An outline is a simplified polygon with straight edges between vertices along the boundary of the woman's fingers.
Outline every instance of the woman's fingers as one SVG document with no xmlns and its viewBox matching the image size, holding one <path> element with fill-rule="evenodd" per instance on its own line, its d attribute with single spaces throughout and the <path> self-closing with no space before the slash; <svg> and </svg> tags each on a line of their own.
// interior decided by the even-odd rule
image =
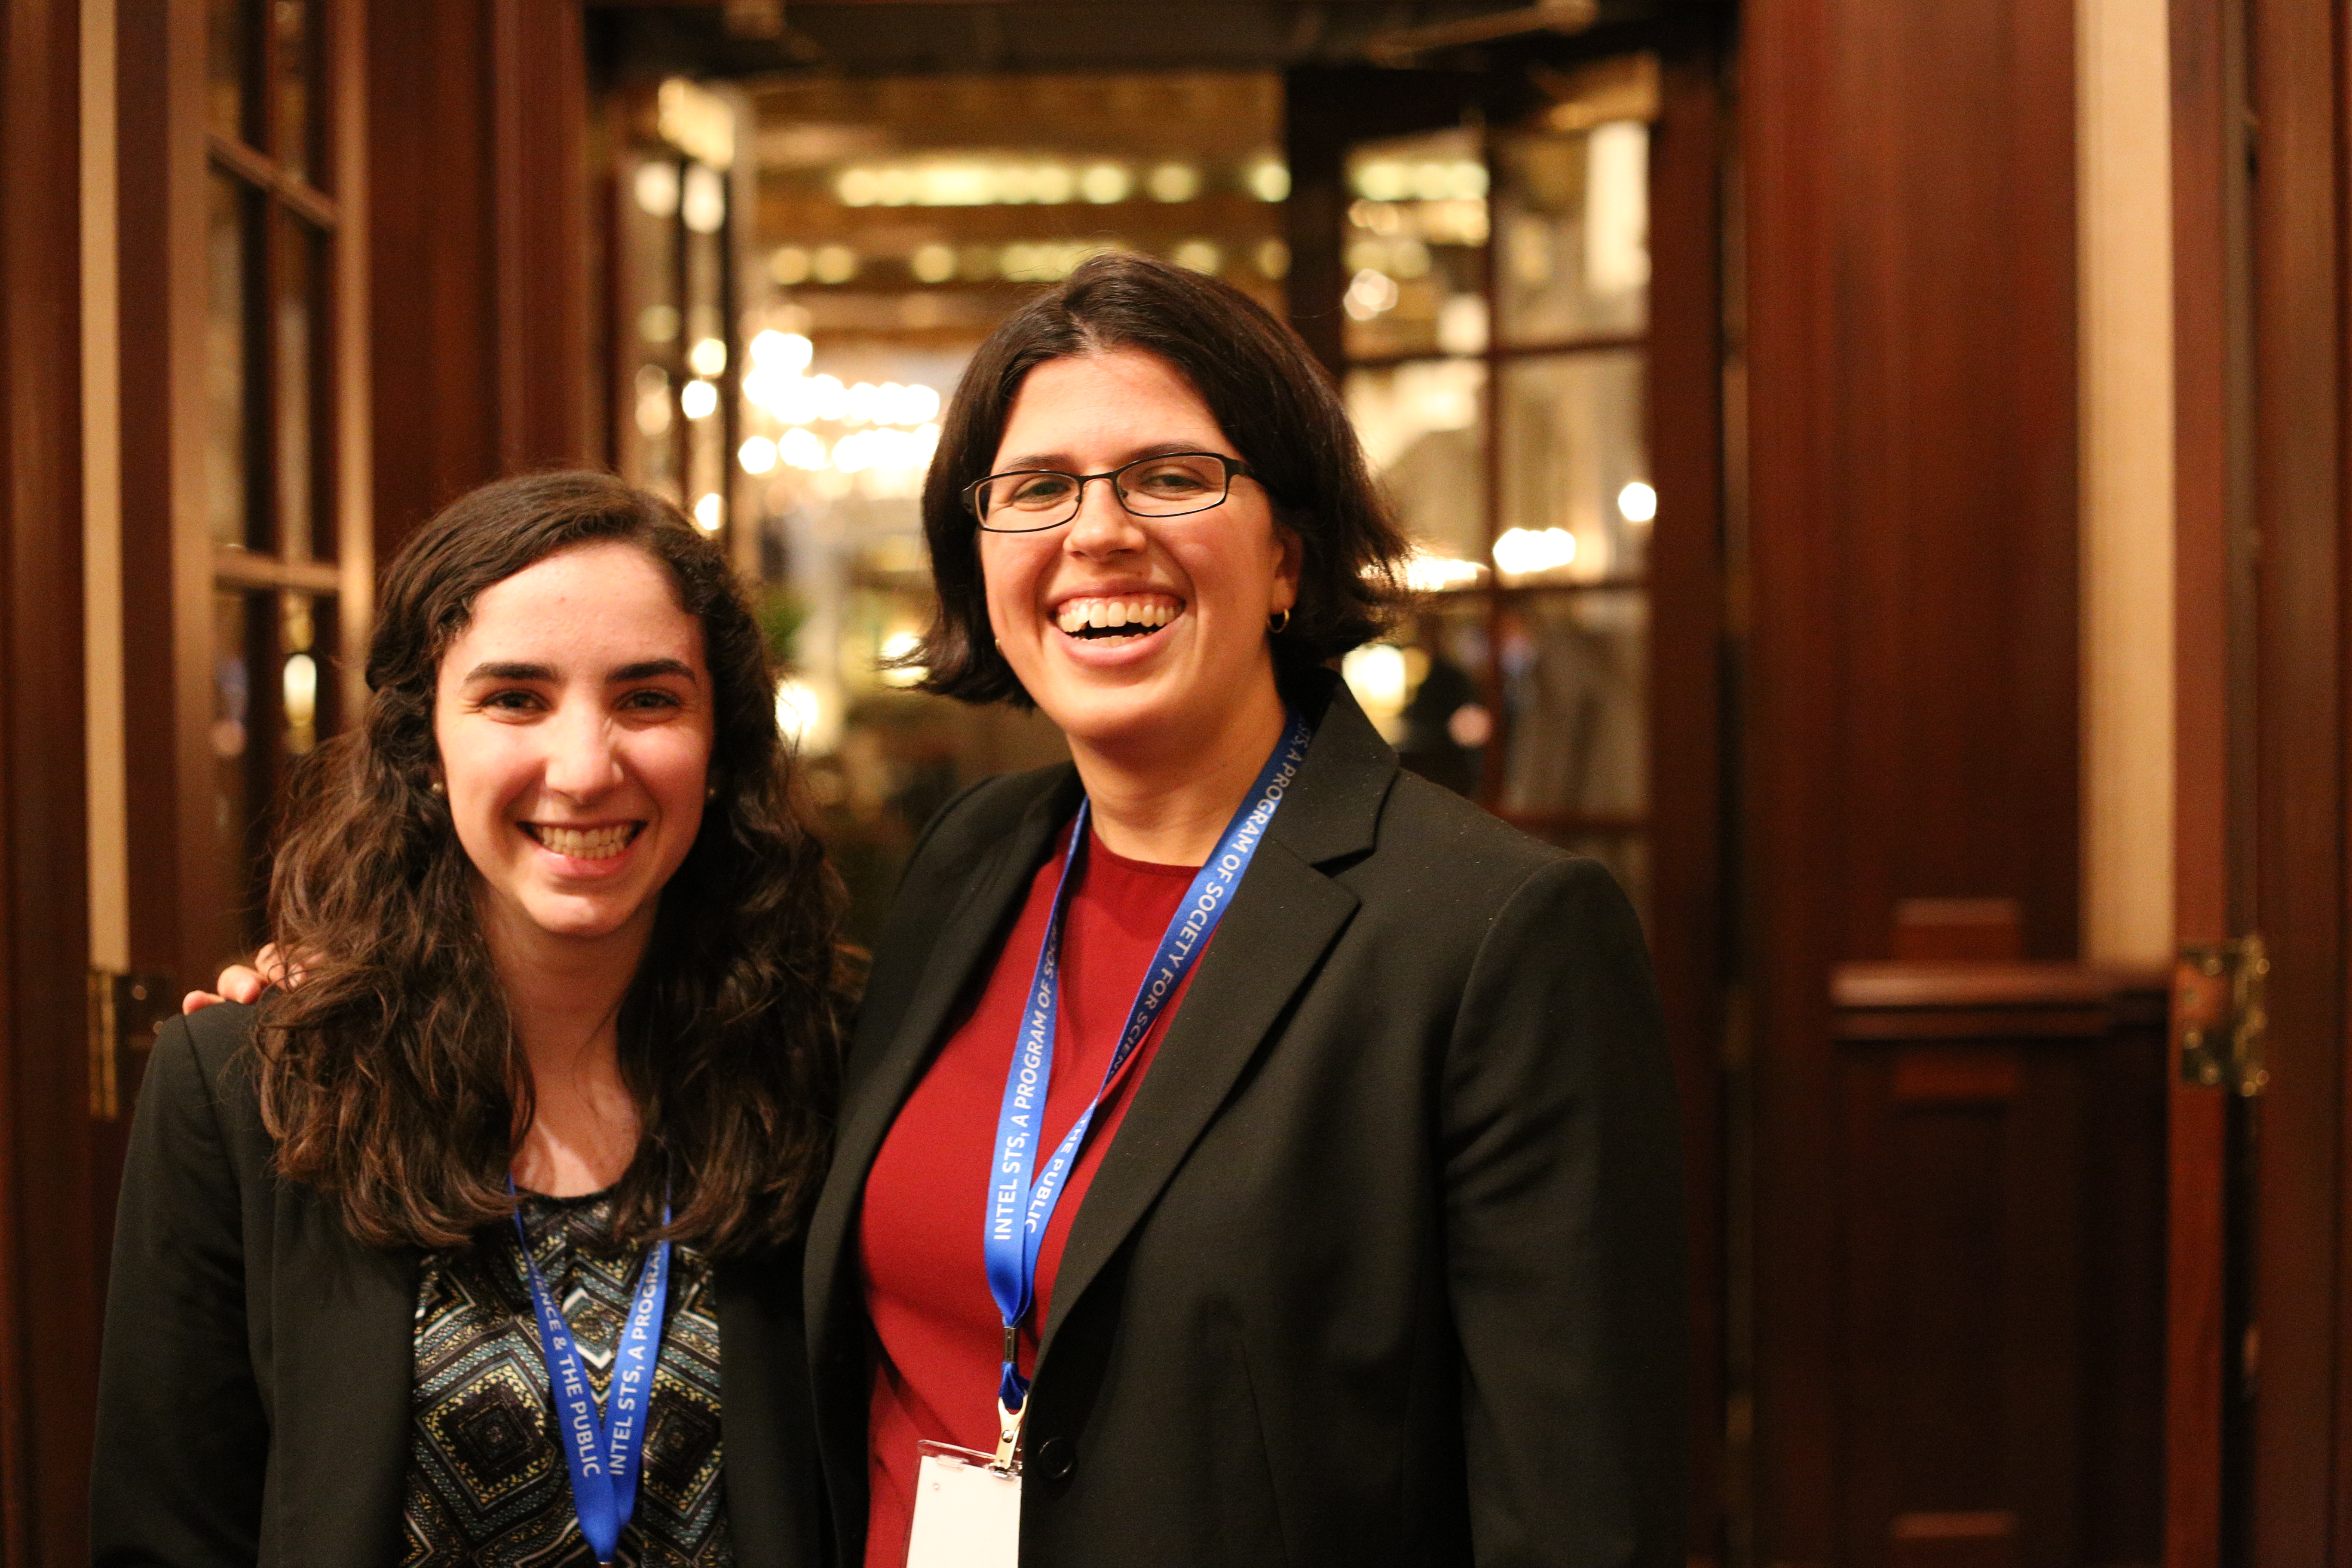
<svg viewBox="0 0 2352 1568">
<path fill-rule="evenodd" d="M 274 942 L 264 945 L 256 956 L 253 967 L 259 973 L 264 985 L 292 987 L 300 984 L 307 967 L 306 963 L 289 960 Z"/>
<path fill-rule="evenodd" d="M 216 978 L 215 991 L 194 990 L 186 994 L 183 1001 L 183 1014 L 189 1014 L 225 1001 L 234 1001 L 250 1005 L 257 1002 L 270 984 L 257 969 L 240 964 L 231 964 Z M 268 949 L 257 962 L 263 962 L 268 955 Z"/>
<path fill-rule="evenodd" d="M 266 991 L 274 985 L 290 987 L 300 984 L 305 966 L 288 962 L 274 943 L 265 945 L 256 955 L 251 964 L 232 964 L 223 970 L 215 981 L 215 991 L 190 991 L 183 999 L 184 1015 L 228 1000 L 248 1005 L 257 1004 Z"/>
<path fill-rule="evenodd" d="M 271 982 L 265 977 L 265 971 L 243 965 L 231 965 L 216 979 L 215 985 L 224 997 L 249 1005 L 257 1002 Z M 267 963 L 266 949 L 265 953 L 257 963 Z"/>
</svg>

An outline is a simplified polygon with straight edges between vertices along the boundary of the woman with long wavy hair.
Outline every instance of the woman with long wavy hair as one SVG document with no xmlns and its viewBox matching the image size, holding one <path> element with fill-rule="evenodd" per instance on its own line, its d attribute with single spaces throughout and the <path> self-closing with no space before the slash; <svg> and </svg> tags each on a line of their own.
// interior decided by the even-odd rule
<svg viewBox="0 0 2352 1568">
<path fill-rule="evenodd" d="M 813 836 L 772 713 L 772 679 L 759 630 L 719 551 L 667 503 L 604 475 L 560 472 L 498 482 L 454 502 L 390 567 L 368 656 L 365 721 L 311 759 L 288 806 L 268 900 L 270 936 L 309 959 L 301 985 L 173 1021 L 162 1031 L 141 1100 L 116 1235 L 94 1482 L 99 1563 L 776 1563 L 814 1562 L 824 1533 L 802 1352 L 798 1237 L 826 1156 L 837 1066 L 836 884 Z"/>
</svg>

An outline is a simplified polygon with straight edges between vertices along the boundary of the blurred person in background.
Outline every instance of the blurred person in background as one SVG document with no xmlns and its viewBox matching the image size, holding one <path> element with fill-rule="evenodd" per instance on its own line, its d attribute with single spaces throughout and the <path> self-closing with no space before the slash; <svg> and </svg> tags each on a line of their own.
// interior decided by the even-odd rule
<svg viewBox="0 0 2352 1568">
<path fill-rule="evenodd" d="M 840 898 L 791 778 L 764 643 L 719 550 L 667 502 L 599 474 L 553 473 L 493 483 L 453 503 L 390 566 L 369 654 L 365 721 L 325 746 L 300 775 L 273 872 L 268 923 L 278 948 L 305 955 L 300 983 L 250 1005 L 212 1006 L 162 1030 L 137 1111 L 114 1247 L 92 1490 L 97 1563 L 814 1563 L 824 1534 L 800 1318 L 800 1232 L 825 1159 L 837 1075 L 835 940 Z"/>
<path fill-rule="evenodd" d="M 1035 704 L 1067 735 L 1073 763 L 981 782 L 942 808 L 915 852 L 883 932 L 851 1051 L 841 1135 L 809 1236 L 807 1286 L 818 1419 L 845 1564 L 1471 1563 L 1680 1564 L 1685 1457 L 1683 1230 L 1675 1095 L 1637 919 L 1607 871 L 1523 836 L 1400 765 L 1328 665 L 1380 630 L 1404 549 L 1328 380 L 1291 332 L 1228 285 L 1144 257 L 1094 259 L 1006 321 L 971 361 L 950 410 L 922 501 L 940 608 L 916 665 L 930 689 L 970 701 Z"/>
</svg>

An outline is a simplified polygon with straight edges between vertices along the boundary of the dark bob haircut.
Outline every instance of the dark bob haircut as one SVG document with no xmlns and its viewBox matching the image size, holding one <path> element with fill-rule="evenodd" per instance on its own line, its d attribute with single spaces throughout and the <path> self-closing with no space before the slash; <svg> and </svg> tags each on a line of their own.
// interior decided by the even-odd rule
<svg viewBox="0 0 2352 1568">
<path fill-rule="evenodd" d="M 1151 353 L 1181 371 L 1271 499 L 1278 520 L 1303 545 L 1298 598 L 1283 630 L 1272 636 L 1278 671 L 1323 663 L 1381 633 L 1399 595 L 1397 569 L 1409 546 L 1369 474 L 1356 434 L 1329 377 L 1297 335 L 1239 289 L 1213 278 L 1141 255 L 1114 254 L 1095 258 L 1004 321 L 977 351 L 956 388 L 922 496 L 923 516 L 940 604 L 925 641 L 902 662 L 928 669 L 923 689 L 971 702 L 1030 701 L 990 635 L 975 521 L 961 500 L 965 486 L 989 472 L 1019 389 L 1031 370 L 1047 361 L 1125 349 Z"/>
</svg>

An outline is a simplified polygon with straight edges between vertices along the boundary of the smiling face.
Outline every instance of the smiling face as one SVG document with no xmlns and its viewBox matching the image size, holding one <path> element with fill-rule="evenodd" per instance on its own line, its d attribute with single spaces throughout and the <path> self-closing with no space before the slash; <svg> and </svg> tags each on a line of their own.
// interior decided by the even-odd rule
<svg viewBox="0 0 2352 1568">
<path fill-rule="evenodd" d="M 1223 504 L 1180 517 L 1133 517 L 1102 480 L 1087 486 L 1079 514 L 1065 526 L 1030 533 L 981 532 L 979 549 L 992 635 L 1032 700 L 1081 748 L 1181 752 L 1214 743 L 1241 713 L 1277 709 L 1267 623 L 1297 599 L 1299 547 L 1255 479 L 1236 477 Z M 1128 349 L 1045 362 L 1027 374 L 1013 405 L 991 472 L 1041 468 L 1097 474 L 1157 453 L 1189 451 L 1241 456 L 1183 374 L 1155 354 Z"/>
<path fill-rule="evenodd" d="M 713 701 L 701 625 L 682 608 L 667 571 L 638 546 L 610 542 L 565 550 L 490 586 L 474 600 L 470 622 L 440 659 L 433 721 L 447 803 L 459 841 L 483 881 L 485 921 L 497 936 L 642 941 L 650 931 L 660 890 L 685 858 L 699 826 L 713 744 Z"/>
</svg>

